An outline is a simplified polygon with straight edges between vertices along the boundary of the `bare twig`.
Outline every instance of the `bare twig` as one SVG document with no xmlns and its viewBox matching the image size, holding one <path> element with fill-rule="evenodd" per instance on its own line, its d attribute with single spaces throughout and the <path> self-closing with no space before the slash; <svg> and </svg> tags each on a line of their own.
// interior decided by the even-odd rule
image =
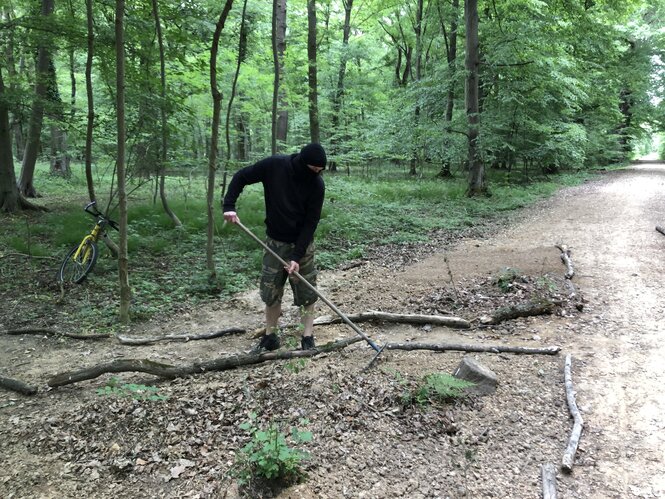
<svg viewBox="0 0 665 499">
<path fill-rule="evenodd" d="M 24 328 L 22 329 L 12 329 L 1 332 L 0 334 L 11 335 L 48 335 L 69 337 L 69 338 L 85 340 L 93 340 L 109 338 L 110 334 L 106 333 L 90 334 L 84 334 L 64 332 L 60 332 L 55 330 L 43 328 Z"/>
<path fill-rule="evenodd" d="M 565 245 L 561 245 L 557 244 L 556 246 L 561 252 L 560 256 L 562 260 L 566 266 L 567 270 L 564 276 L 567 279 L 572 279 L 575 273 L 570 255 L 570 250 Z"/>
<path fill-rule="evenodd" d="M 450 316 L 412 314 L 400 314 L 376 311 L 370 311 L 357 314 L 348 315 L 349 319 L 355 322 L 379 321 L 394 322 L 417 324 L 425 324 L 440 325 L 458 328 L 466 329 L 471 327 L 470 322 L 462 318 Z M 322 316 L 315 319 L 314 324 L 317 325 L 340 323 L 341 319 L 330 316 Z"/>
<path fill-rule="evenodd" d="M 657 226 L 655 227 L 656 231 L 657 231 L 662 234 L 665 235 L 665 228 L 664 228 L 661 226 Z"/>
<path fill-rule="evenodd" d="M 583 420 L 577 406 L 575 398 L 575 393 L 573 387 L 571 371 L 572 357 L 568 354 L 565 360 L 564 376 L 567 402 L 570 412 L 574 419 L 574 424 L 567 448 L 562 459 L 562 466 L 565 471 L 571 472 L 583 427 Z"/>
<path fill-rule="evenodd" d="M 384 346 L 386 350 L 405 350 L 409 351 L 416 350 L 449 351 L 481 352 L 492 353 L 506 353 L 529 354 L 556 355 L 560 351 L 560 347 L 554 346 L 540 348 L 498 345 L 482 345 L 460 344 L 437 344 L 415 343 L 388 343 Z"/>
<path fill-rule="evenodd" d="M 134 346 L 139 345 L 146 345 L 153 344 L 160 341 L 188 341 L 212 339 L 232 334 L 243 334 L 247 330 L 240 328 L 233 327 L 222 330 L 207 333 L 195 334 L 171 335 L 167 335 L 156 337 L 139 337 L 135 338 L 118 335 L 117 338 L 121 344 Z"/>
<path fill-rule="evenodd" d="M 543 495 L 543 499 L 557 499 L 556 478 L 556 469 L 552 463 L 546 463 L 541 466 L 542 487 Z"/>
<path fill-rule="evenodd" d="M 15 252 L 13 253 L 0 254 L 0 258 L 15 257 L 23 257 L 33 259 L 51 259 L 53 260 L 57 258 L 50 256 L 43 256 L 27 254 L 23 253 Z"/>
</svg>

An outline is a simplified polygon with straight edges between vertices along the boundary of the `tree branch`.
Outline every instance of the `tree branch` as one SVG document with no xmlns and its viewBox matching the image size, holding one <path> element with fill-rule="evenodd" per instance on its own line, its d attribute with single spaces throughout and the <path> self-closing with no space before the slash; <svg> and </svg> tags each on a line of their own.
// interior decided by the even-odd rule
<svg viewBox="0 0 665 499">
<path fill-rule="evenodd" d="M 234 327 L 223 330 L 205 333 L 197 334 L 171 335 L 167 335 L 155 337 L 130 337 L 118 335 L 117 338 L 121 344 L 134 346 L 139 345 L 147 345 L 156 343 L 160 341 L 188 341 L 212 339 L 232 334 L 242 334 L 246 332 L 246 330 L 241 328 Z"/>
<path fill-rule="evenodd" d="M 575 392 L 573 387 L 571 371 L 572 357 L 568 354 L 565 360 L 564 380 L 565 380 L 566 397 L 569 410 L 574 419 L 574 424 L 567 448 L 562 459 L 562 466 L 565 471 L 571 472 L 582 431 L 584 422 L 578 409 L 575 398 Z"/>
<path fill-rule="evenodd" d="M 0 387 L 26 395 L 33 395 L 37 393 L 37 388 L 27 384 L 19 380 L 0 376 Z"/>
</svg>

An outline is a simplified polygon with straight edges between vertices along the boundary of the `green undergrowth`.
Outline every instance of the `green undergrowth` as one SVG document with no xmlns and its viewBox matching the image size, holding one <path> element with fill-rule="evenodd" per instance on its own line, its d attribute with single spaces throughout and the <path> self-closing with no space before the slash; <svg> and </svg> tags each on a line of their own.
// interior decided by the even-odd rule
<svg viewBox="0 0 665 499">
<path fill-rule="evenodd" d="M 210 278 L 206 269 L 205 253 L 207 214 L 205 199 L 205 178 L 169 178 L 166 183 L 170 206 L 184 226 L 177 230 L 165 213 L 151 183 L 130 182 L 128 239 L 130 284 L 132 291 L 131 315 L 134 321 L 154 320 L 188 310 L 198 304 L 219 300 L 255 285 L 259 276 L 262 251 L 255 242 L 236 227 L 223 222 L 218 192 L 215 201 L 215 254 L 216 276 Z M 467 198 L 465 179 L 405 178 L 402 174 L 389 179 L 383 171 L 381 177 L 354 177 L 326 174 L 326 200 L 316 239 L 319 268 L 330 269 L 348 260 L 363 257 L 367 249 L 375 245 L 425 242 L 433 229 L 460 230 L 495 218 L 498 214 L 526 206 L 538 199 L 551 194 L 563 185 L 570 185 L 584 181 L 584 174 L 568 174 L 527 183 L 512 183 L 506 178 L 489 179 L 491 197 Z M 42 196 L 36 202 L 50 209 L 45 213 L 32 212 L 0 216 L 0 298 L 8 305 L 0 318 L 7 328 L 23 325 L 75 323 L 78 332 L 105 332 L 117 329 L 118 286 L 116 264 L 102 243 L 98 262 L 93 272 L 82 285 L 68 287 L 64 300 L 58 300 L 60 293 L 55 277 L 62 258 L 93 227 L 94 219 L 82 211 L 88 199 L 82 167 L 76 165 L 71 179 L 66 180 L 49 176 L 46 165 L 39 165 L 34 183 Z M 237 209 L 243 223 L 260 237 L 264 236 L 264 204 L 260 186 L 248 186 L 242 196 Z M 100 208 L 106 208 L 111 177 L 96 173 L 96 186 Z M 110 237 L 117 242 L 117 232 L 110 230 Z M 119 217 L 116 209 L 110 212 L 112 219 Z"/>
</svg>

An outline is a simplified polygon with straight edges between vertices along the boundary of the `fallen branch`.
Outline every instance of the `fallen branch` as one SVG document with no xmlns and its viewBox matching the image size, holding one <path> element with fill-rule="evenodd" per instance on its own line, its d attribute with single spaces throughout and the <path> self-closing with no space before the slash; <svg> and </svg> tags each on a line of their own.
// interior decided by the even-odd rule
<svg viewBox="0 0 665 499">
<path fill-rule="evenodd" d="M 50 259 L 54 260 L 55 258 L 56 257 L 48 256 L 34 255 L 15 252 L 16 253 L 12 253 L 0 254 L 0 258 L 13 257 L 24 257 L 30 259 Z"/>
<path fill-rule="evenodd" d="M 0 376 L 0 387 L 9 390 L 20 393 L 24 395 L 33 395 L 37 393 L 37 388 L 27 384 L 19 380 Z"/>
<path fill-rule="evenodd" d="M 540 300 L 538 301 L 531 301 L 511 306 L 503 307 L 496 310 L 492 316 L 488 317 L 482 317 L 480 320 L 481 323 L 487 325 L 495 325 L 505 321 L 521 317 L 525 317 L 552 314 L 555 305 L 552 301 Z"/>
<path fill-rule="evenodd" d="M 565 471 L 571 472 L 583 427 L 583 420 L 576 404 L 571 372 L 572 358 L 569 353 L 565 360 L 564 376 L 567 402 L 570 412 L 574 419 L 574 424 L 567 448 L 562 459 L 562 466 Z"/>
<path fill-rule="evenodd" d="M 175 366 L 156 362 L 146 359 L 121 359 L 83 369 L 61 373 L 54 376 L 47 382 L 50 387 L 58 387 L 96 378 L 106 373 L 137 372 L 152 374 L 159 377 L 169 379 L 211 371 L 218 371 L 227 370 L 242 366 L 262 363 L 268 361 L 310 357 L 344 348 L 363 339 L 358 337 L 353 337 L 323 345 L 313 350 L 296 350 L 259 353 L 242 353 L 195 364 L 182 366 Z"/>
<path fill-rule="evenodd" d="M 655 229 L 662 234 L 665 235 L 665 228 L 664 228 L 661 226 L 656 226 Z"/>
<path fill-rule="evenodd" d="M 556 478 L 556 471 L 554 465 L 551 463 L 546 463 L 541 466 L 542 487 L 543 495 L 543 499 L 557 499 Z"/>
<path fill-rule="evenodd" d="M 222 330 L 207 333 L 195 334 L 173 335 L 167 335 L 156 337 L 134 337 L 136 338 L 118 335 L 117 338 L 121 344 L 134 346 L 141 345 L 148 345 L 156 343 L 160 341 L 181 341 L 185 342 L 190 341 L 212 339 L 232 334 L 242 334 L 246 332 L 246 330 L 241 328 L 233 327 Z"/>
<path fill-rule="evenodd" d="M 457 344 L 437 344 L 415 343 L 388 343 L 384 346 L 386 350 L 405 350 L 409 351 L 416 350 L 449 351 L 479 352 L 494 353 L 542 354 L 545 355 L 557 355 L 561 348 L 557 346 L 544 347 L 542 348 L 496 345 L 489 346 L 485 345 Z"/>
<path fill-rule="evenodd" d="M 571 258 L 570 257 L 570 250 L 564 245 L 555 245 L 561 252 L 561 258 L 566 266 L 567 270 L 564 276 L 567 279 L 572 279 L 574 275 L 574 270 Z"/>
<path fill-rule="evenodd" d="M 40 328 L 25 328 L 21 329 L 12 329 L 3 331 L 2 334 L 9 335 L 25 335 L 23 334 L 31 335 L 44 335 L 63 336 L 75 339 L 90 340 L 109 338 L 110 334 L 106 333 L 96 334 L 85 334 L 62 332 L 50 329 Z"/>
<path fill-rule="evenodd" d="M 471 326 L 470 322 L 461 318 L 449 316 L 411 314 L 400 314 L 376 311 L 370 311 L 346 316 L 353 322 L 381 321 L 417 324 L 424 324 L 439 325 L 457 328 L 469 329 Z M 314 324 L 319 325 L 342 323 L 341 319 L 337 317 L 327 316 L 322 316 L 315 319 Z"/>
</svg>

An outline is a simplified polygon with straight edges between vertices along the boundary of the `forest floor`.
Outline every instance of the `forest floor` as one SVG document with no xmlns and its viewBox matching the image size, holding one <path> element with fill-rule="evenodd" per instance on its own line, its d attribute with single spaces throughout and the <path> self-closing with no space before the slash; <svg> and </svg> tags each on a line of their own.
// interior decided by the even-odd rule
<svg viewBox="0 0 665 499">
<path fill-rule="evenodd" d="M 379 345 L 389 341 L 561 347 L 559 355 L 468 354 L 497 374 L 498 388 L 493 395 L 422 405 L 405 404 L 402 397 L 427 374 L 454 371 L 464 352 L 385 351 L 372 369 L 364 371 L 374 352 L 363 342 L 303 361 L 279 361 L 166 381 L 143 374 L 118 374 L 113 386 L 108 376 L 55 389 L 46 389 L 46 380 L 54 374 L 119 358 L 146 358 L 179 366 L 247 350 L 257 341 L 248 334 L 184 343 L 162 342 L 149 346 L 123 346 L 114 339 L 86 341 L 42 335 L 0 336 L 0 373 L 37 385 L 41 391 L 31 398 L 0 390 L 0 497 L 13 498 L 239 497 L 326 498 L 348 497 L 535 498 L 541 496 L 540 466 L 546 462 L 559 466 L 572 429 L 563 382 L 564 357 L 572 354 L 572 377 L 585 425 L 572 474 L 556 473 L 559 498 L 665 498 L 665 348 L 662 336 L 665 332 L 665 237 L 653 229 L 665 223 L 665 164 L 646 164 L 603 174 L 580 186 L 568 189 L 515 215 L 503 227 L 471 231 L 466 238 L 454 241 L 446 234 L 435 235 L 431 244 L 382 248 L 353 269 L 320 273 L 319 288 L 347 314 L 376 310 L 399 313 L 450 314 L 474 321 L 471 329 L 380 323 L 359 324 Z M 233 477 L 237 455 L 250 437 L 239 425 L 248 421 L 256 412 L 255 429 L 278 423 L 285 433 L 293 426 L 313 432 L 313 441 L 301 445 L 309 454 L 302 482 L 275 488 L 258 482 L 241 489 Z M 262 322 L 262 305 L 255 291 L 181 315 L 132 327 L 131 335 L 208 332 L 229 327 L 258 328 Z M 477 320 L 504 305 L 544 296 L 560 303 L 553 315 L 521 318 L 482 328 Z M 565 270 L 556 243 L 569 247 L 576 273 L 572 280 L 583 302 L 569 300 L 563 277 Z M 346 325 L 316 326 L 317 345 L 356 334 Z M 127 383 L 156 386 L 158 400 L 143 399 L 140 392 L 123 398 L 112 389 Z M 296 311 L 289 307 L 282 318 L 285 325 L 295 323 Z M 0 329 L 11 328 L 6 311 L 0 311 Z M 330 313 L 321 302 L 316 308 L 319 315 Z"/>
</svg>

